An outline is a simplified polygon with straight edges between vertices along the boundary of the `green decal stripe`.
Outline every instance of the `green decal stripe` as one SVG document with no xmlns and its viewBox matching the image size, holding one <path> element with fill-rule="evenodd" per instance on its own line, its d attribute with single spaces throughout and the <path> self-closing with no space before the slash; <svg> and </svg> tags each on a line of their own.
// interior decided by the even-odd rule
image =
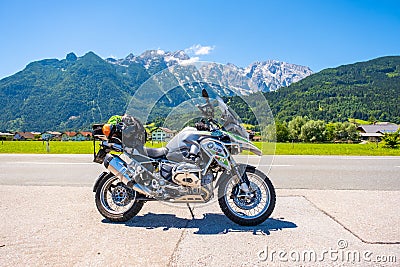
<svg viewBox="0 0 400 267">
<path fill-rule="evenodd" d="M 249 143 L 250 141 L 236 134 L 230 133 L 231 132 L 222 131 L 225 133 L 229 135 L 234 137 L 235 138 L 246 142 Z"/>
</svg>

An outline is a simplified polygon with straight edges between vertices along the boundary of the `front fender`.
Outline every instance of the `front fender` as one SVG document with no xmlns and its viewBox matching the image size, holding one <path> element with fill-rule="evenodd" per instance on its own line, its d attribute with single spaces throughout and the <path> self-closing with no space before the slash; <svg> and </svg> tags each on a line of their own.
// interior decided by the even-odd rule
<svg viewBox="0 0 400 267">
<path fill-rule="evenodd" d="M 240 142 L 239 145 L 241 149 L 242 150 L 246 150 L 251 152 L 259 156 L 262 156 L 262 151 L 253 144 L 250 142 Z"/>
</svg>

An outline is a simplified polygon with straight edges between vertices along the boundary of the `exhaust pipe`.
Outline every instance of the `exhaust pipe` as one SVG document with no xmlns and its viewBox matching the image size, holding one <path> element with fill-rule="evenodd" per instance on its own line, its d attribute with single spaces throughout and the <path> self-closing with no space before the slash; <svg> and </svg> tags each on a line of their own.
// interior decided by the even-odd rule
<svg viewBox="0 0 400 267">
<path fill-rule="evenodd" d="M 112 154 L 107 154 L 107 155 L 104 160 L 104 166 L 112 173 L 117 177 L 126 185 L 130 187 L 134 190 L 144 195 L 152 196 L 152 191 L 147 188 L 139 184 L 135 183 L 132 181 L 135 174 L 136 173 L 131 171 L 127 168 L 127 164 L 120 157 L 111 155 Z"/>
<path fill-rule="evenodd" d="M 127 165 L 120 157 L 107 154 L 104 160 L 104 166 L 112 173 L 120 179 L 123 183 L 127 185 L 132 181 L 132 177 L 135 173 L 132 173 L 128 170 Z"/>
<path fill-rule="evenodd" d="M 152 196 L 152 194 L 150 190 L 148 188 L 141 185 L 137 183 L 133 184 L 132 188 L 139 193 L 140 193 L 146 196 Z"/>
</svg>

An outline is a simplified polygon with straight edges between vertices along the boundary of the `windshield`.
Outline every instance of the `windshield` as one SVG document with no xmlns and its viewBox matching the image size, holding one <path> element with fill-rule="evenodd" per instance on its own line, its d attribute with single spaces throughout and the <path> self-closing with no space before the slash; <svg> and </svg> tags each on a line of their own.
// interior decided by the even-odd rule
<svg viewBox="0 0 400 267">
<path fill-rule="evenodd" d="M 248 140 L 249 139 L 249 135 L 245 128 L 241 125 L 239 118 L 239 117 L 233 110 L 228 107 L 220 97 L 217 97 L 216 99 L 218 103 L 218 106 L 221 112 L 222 113 L 221 118 L 223 122 L 223 130 L 236 134 Z"/>
</svg>

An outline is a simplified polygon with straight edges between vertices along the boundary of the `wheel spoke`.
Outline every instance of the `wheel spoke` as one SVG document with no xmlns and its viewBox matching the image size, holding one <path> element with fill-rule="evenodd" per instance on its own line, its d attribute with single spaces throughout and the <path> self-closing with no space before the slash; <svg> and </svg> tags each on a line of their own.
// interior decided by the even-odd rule
<svg viewBox="0 0 400 267">
<path fill-rule="evenodd" d="M 131 189 L 122 184 L 116 176 L 112 177 L 103 185 L 100 199 L 102 206 L 109 212 L 115 214 L 121 214 L 127 211 L 131 208 L 135 201 L 135 193 L 130 192 Z"/>
<path fill-rule="evenodd" d="M 247 219 L 255 218 L 261 216 L 266 210 L 269 206 L 270 200 L 270 192 L 268 187 L 263 179 L 257 175 L 253 173 L 248 173 L 248 177 L 250 182 L 250 189 L 253 195 L 252 197 L 241 198 L 235 197 L 232 200 L 230 197 L 234 187 L 236 186 L 232 180 L 226 185 L 225 190 L 225 197 L 228 207 L 236 216 Z"/>
</svg>

